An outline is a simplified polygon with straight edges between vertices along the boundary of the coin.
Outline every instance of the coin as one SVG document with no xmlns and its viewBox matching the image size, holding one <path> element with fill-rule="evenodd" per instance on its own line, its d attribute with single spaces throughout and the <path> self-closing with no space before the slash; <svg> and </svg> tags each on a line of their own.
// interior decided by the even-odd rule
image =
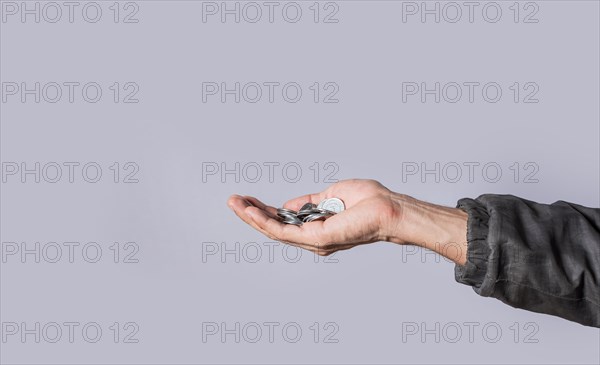
<svg viewBox="0 0 600 365">
<path fill-rule="evenodd" d="M 324 220 L 328 218 L 329 216 L 329 215 L 317 213 L 307 216 L 303 221 L 306 223 L 319 220 Z"/>
<path fill-rule="evenodd" d="M 330 198 L 322 201 L 317 205 L 310 202 L 305 203 L 297 212 L 293 210 L 285 208 L 277 208 L 277 215 L 282 223 L 298 225 L 299 226 L 305 223 L 316 221 L 323 221 L 345 209 L 344 203 L 339 198 Z"/>
<path fill-rule="evenodd" d="M 301 207 L 299 211 L 302 211 L 309 210 L 317 208 L 317 205 L 316 205 L 312 203 L 308 202 Z"/>
<path fill-rule="evenodd" d="M 345 210 L 345 206 L 341 199 L 335 198 L 330 198 L 324 200 L 320 203 L 318 207 L 322 209 L 323 209 L 337 213 L 339 213 Z"/>
<path fill-rule="evenodd" d="M 288 216 L 290 217 L 286 217 L 283 221 L 283 223 L 290 224 L 298 225 L 302 225 L 303 221 L 302 220 L 298 218 L 293 216 Z"/>
<path fill-rule="evenodd" d="M 277 211 L 279 215 L 279 213 L 284 214 L 291 214 L 295 215 L 298 213 L 295 211 L 290 209 L 282 208 L 278 208 Z"/>
<path fill-rule="evenodd" d="M 298 219 L 295 211 L 287 209 L 282 208 L 278 208 L 280 209 L 277 209 L 277 217 L 278 215 L 279 219 L 285 223 L 294 224 L 296 224 Z"/>
<path fill-rule="evenodd" d="M 295 216 L 301 219 L 303 219 L 309 215 L 313 213 L 312 209 L 311 211 L 299 211 L 297 215 Z"/>
</svg>

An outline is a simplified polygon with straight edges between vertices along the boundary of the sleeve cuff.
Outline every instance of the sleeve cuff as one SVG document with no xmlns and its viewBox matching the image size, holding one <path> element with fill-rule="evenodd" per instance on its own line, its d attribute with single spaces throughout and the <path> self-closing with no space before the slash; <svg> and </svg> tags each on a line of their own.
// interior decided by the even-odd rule
<svg viewBox="0 0 600 365">
<path fill-rule="evenodd" d="M 482 292 L 482 284 L 487 274 L 489 257 L 491 253 L 491 249 L 488 242 L 489 224 L 489 214 L 483 204 L 469 198 L 465 198 L 458 201 L 457 207 L 468 214 L 467 233 L 467 251 L 466 256 L 467 262 L 463 265 L 455 265 L 455 278 L 457 282 L 472 286 L 479 295 L 488 296 L 492 294 Z"/>
</svg>

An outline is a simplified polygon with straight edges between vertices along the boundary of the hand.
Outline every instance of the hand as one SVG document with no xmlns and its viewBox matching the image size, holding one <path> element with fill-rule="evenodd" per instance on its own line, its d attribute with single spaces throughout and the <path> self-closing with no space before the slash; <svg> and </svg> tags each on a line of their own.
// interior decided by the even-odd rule
<svg viewBox="0 0 600 365">
<path fill-rule="evenodd" d="M 376 181 L 370 180 L 345 180 L 332 185 L 320 193 L 306 195 L 290 200 L 283 207 L 297 211 L 303 205 L 308 202 L 316 204 L 325 199 L 335 197 L 340 198 L 344 203 L 347 209 L 323 221 L 314 221 L 298 226 L 281 223 L 277 218 L 276 208 L 266 205 L 254 197 L 233 195 L 227 203 L 241 219 L 272 239 L 280 241 L 306 249 L 321 255 L 328 255 L 339 250 L 349 249 L 357 245 L 381 241 L 389 240 L 389 235 L 384 227 L 389 227 L 391 222 L 397 223 L 401 218 L 402 207 L 394 197 L 394 193 Z"/>
<path fill-rule="evenodd" d="M 229 198 L 228 204 L 240 218 L 270 238 L 309 250 L 323 256 L 362 244 L 380 241 L 387 241 L 399 244 L 415 244 L 434 251 L 461 265 L 466 262 L 467 241 L 466 243 L 467 214 L 460 209 L 445 207 L 421 201 L 405 195 L 392 192 L 377 181 L 369 180 L 345 180 L 332 185 L 322 192 L 298 197 L 285 203 L 284 208 L 297 210 L 307 202 L 316 204 L 325 199 L 334 197 L 341 198 L 347 209 L 323 221 L 313 221 L 300 226 L 284 224 L 278 220 L 276 208 L 266 205 L 254 197 L 234 195 Z"/>
</svg>

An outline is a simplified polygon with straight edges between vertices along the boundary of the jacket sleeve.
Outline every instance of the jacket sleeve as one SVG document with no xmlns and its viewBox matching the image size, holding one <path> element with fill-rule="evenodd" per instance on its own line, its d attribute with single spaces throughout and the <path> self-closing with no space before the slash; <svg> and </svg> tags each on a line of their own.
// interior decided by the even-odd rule
<svg viewBox="0 0 600 365">
<path fill-rule="evenodd" d="M 456 265 L 455 270 L 456 281 L 471 286 L 479 295 L 498 299 L 514 307 L 557 316 L 589 326 L 600 327 L 600 209 L 593 209 L 562 201 L 548 205 L 522 199 L 514 196 L 486 194 L 474 199 L 465 198 L 458 201 L 457 207 L 468 213 L 467 235 L 467 261 L 465 265 Z"/>
</svg>

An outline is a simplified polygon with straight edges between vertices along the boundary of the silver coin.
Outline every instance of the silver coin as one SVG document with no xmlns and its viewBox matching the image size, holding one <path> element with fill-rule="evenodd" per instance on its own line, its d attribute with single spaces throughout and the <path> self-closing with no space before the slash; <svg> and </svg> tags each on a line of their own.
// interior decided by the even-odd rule
<svg viewBox="0 0 600 365">
<path fill-rule="evenodd" d="M 302 225 L 303 221 L 298 218 L 289 216 L 291 217 L 289 217 L 283 220 L 283 223 L 287 224 Z"/>
<path fill-rule="evenodd" d="M 331 199 L 326 199 L 319 204 L 319 208 L 327 210 L 335 213 L 339 213 L 345 210 L 345 206 L 341 199 L 335 198 L 329 198 Z"/>
<path fill-rule="evenodd" d="M 309 202 L 305 204 L 300 208 L 299 212 L 302 211 L 304 211 L 314 209 L 318 206 L 312 203 Z"/>
<path fill-rule="evenodd" d="M 298 216 L 295 214 L 284 213 L 278 212 L 277 215 L 282 218 L 290 217 L 295 218 Z"/>
<path fill-rule="evenodd" d="M 314 209 L 307 209 L 305 210 L 300 210 L 297 214 L 297 216 L 303 216 L 315 213 L 318 213 L 322 210 Z"/>
<path fill-rule="evenodd" d="M 280 217 L 279 220 L 284 222 L 288 221 L 292 221 L 301 220 L 297 217 L 293 216 L 283 216 L 285 217 Z"/>
<path fill-rule="evenodd" d="M 302 220 L 306 223 L 319 220 L 324 220 L 328 218 L 328 216 L 323 214 L 316 213 L 310 215 L 303 219 L 305 220 Z"/>
<path fill-rule="evenodd" d="M 324 215 L 328 217 L 332 216 L 332 215 L 336 214 L 335 212 L 323 209 L 312 209 L 312 210 L 300 212 L 299 213 L 297 216 L 300 218 L 305 217 L 309 215 L 316 214 Z"/>
<path fill-rule="evenodd" d="M 322 221 L 345 209 L 343 202 L 337 198 L 330 198 L 322 201 L 317 205 L 309 202 L 304 204 L 297 212 L 293 210 L 285 208 L 277 208 L 277 216 L 279 220 L 285 224 L 292 224 L 300 226 L 304 223 L 320 220 Z"/>
<path fill-rule="evenodd" d="M 298 213 L 295 211 L 290 209 L 284 208 L 278 208 L 277 211 L 279 213 L 287 214 L 291 214 L 295 215 Z"/>
</svg>

